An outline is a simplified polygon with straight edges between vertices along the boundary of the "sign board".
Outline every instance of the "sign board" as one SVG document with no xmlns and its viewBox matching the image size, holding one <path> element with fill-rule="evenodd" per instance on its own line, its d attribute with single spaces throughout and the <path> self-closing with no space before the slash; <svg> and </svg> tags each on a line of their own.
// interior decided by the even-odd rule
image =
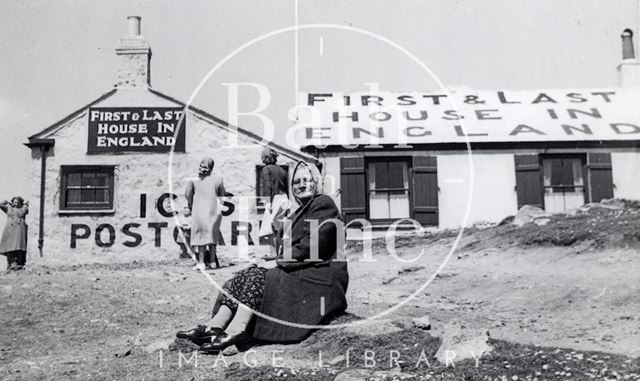
<svg viewBox="0 0 640 381">
<path fill-rule="evenodd" d="M 578 141 L 640 140 L 640 91 L 616 89 L 581 89 L 526 91 L 475 91 L 462 89 L 432 93 L 307 93 L 302 95 L 297 112 L 295 139 L 300 146 L 315 146 L 319 148 L 330 146 L 342 146 L 349 148 L 387 144 L 402 145 L 440 143 Z"/>
<path fill-rule="evenodd" d="M 90 108 L 88 119 L 88 154 L 95 154 L 131 152 L 168 152 L 173 148 L 177 152 L 185 152 L 185 125 L 184 118 L 179 129 L 178 124 L 182 116 L 183 108 L 153 107 L 120 107 L 118 108 Z"/>
</svg>

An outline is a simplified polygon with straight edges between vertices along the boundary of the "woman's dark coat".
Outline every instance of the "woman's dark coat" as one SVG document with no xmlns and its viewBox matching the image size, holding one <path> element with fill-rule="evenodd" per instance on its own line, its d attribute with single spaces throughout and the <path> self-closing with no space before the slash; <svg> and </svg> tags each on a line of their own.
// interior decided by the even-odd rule
<svg viewBox="0 0 640 381">
<path fill-rule="evenodd" d="M 264 166 L 260 174 L 261 190 L 261 197 L 269 197 L 269 202 L 273 201 L 274 196 L 287 193 L 287 173 L 279 165 L 271 164 Z"/>
<path fill-rule="evenodd" d="M 284 321 L 298 324 L 315 325 L 323 324 L 333 317 L 345 311 L 347 307 L 346 294 L 348 282 L 347 262 L 343 261 L 336 261 L 336 239 L 337 229 L 335 224 L 327 222 L 319 228 L 319 261 L 309 262 L 303 261 L 310 258 L 310 223 L 304 220 L 318 220 L 319 224 L 329 219 L 340 219 L 340 213 L 332 199 L 325 195 L 318 195 L 298 209 L 292 217 L 291 232 L 283 237 L 283 245 L 288 245 L 287 239 L 291 239 L 291 261 L 285 261 L 281 254 L 276 267 L 268 270 L 263 301 L 260 312 L 265 315 Z M 277 342 L 290 342 L 303 340 L 313 330 L 280 323 L 258 316 L 253 333 L 255 339 Z"/>
</svg>

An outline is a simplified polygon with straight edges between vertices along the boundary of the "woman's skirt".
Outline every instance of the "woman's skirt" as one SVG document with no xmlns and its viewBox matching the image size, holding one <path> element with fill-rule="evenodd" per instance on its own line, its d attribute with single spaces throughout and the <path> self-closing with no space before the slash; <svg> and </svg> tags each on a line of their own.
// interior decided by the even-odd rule
<svg viewBox="0 0 640 381">
<path fill-rule="evenodd" d="M 235 312 L 238 306 L 238 302 L 253 310 L 259 310 L 261 306 L 266 282 L 266 268 L 261 267 L 255 266 L 244 269 L 238 272 L 229 280 L 223 285 L 223 289 L 235 298 L 237 302 L 228 296 L 222 293 L 220 295 L 220 305 L 225 305 Z"/>
<path fill-rule="evenodd" d="M 7 253 L 17 251 L 26 251 L 27 247 L 27 225 L 22 222 L 16 222 L 9 218 L 8 219 L 0 240 L 0 253 Z"/>
</svg>

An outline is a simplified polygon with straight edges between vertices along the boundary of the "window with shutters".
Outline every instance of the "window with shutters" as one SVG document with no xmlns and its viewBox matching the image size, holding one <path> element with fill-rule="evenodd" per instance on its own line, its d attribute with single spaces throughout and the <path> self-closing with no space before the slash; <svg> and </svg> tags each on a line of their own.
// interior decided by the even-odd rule
<svg viewBox="0 0 640 381">
<path fill-rule="evenodd" d="M 112 210 L 114 206 L 114 166 L 61 166 L 61 173 L 60 210 L 65 211 L 81 211 L 104 210 Z"/>
<path fill-rule="evenodd" d="M 409 161 L 405 159 L 368 160 L 367 167 L 369 204 L 368 206 L 370 220 L 394 220 L 410 217 Z"/>
<path fill-rule="evenodd" d="M 344 157 L 340 159 L 341 177 L 341 209 L 346 223 L 358 219 L 368 219 L 375 225 L 385 225 L 401 219 L 410 218 L 425 226 L 437 226 L 439 222 L 438 205 L 437 156 L 415 156 L 408 158 L 366 158 L 361 157 Z"/>
</svg>

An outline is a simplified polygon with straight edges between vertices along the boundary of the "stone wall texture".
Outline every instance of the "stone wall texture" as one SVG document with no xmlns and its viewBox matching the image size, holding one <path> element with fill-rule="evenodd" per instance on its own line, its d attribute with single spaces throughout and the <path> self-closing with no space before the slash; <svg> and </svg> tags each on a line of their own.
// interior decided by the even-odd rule
<svg viewBox="0 0 640 381">
<path fill-rule="evenodd" d="M 102 155 L 87 155 L 88 109 L 46 136 L 55 139 L 56 145 L 47 157 L 44 220 L 44 244 L 41 257 L 38 248 L 38 222 L 40 198 L 40 152 L 35 148 L 32 153 L 30 211 L 28 216 L 29 232 L 29 260 L 50 263 L 103 263 L 139 260 L 160 260 L 176 258 L 181 251 L 172 234 L 178 219 L 162 216 L 156 206 L 157 199 L 165 192 L 177 195 L 176 204 L 179 211 L 187 204 L 184 194 L 188 179 L 197 177 L 198 164 L 203 157 L 212 157 L 215 161 L 214 171 L 223 175 L 226 190 L 234 195 L 235 214 L 223 219 L 221 231 L 227 247 L 220 248 L 222 253 L 233 251 L 245 241 L 238 239 L 235 246 L 231 245 L 231 225 L 234 220 L 248 221 L 254 226 L 250 238 L 257 243 L 257 222 L 260 218 L 256 209 L 256 165 L 262 164 L 260 154 L 264 147 L 244 134 L 226 130 L 209 119 L 192 111 L 186 116 L 186 153 L 176 153 L 172 156 L 165 153 L 141 153 Z M 60 213 L 60 191 L 61 169 L 62 165 L 114 165 L 115 169 L 114 213 L 98 215 L 85 214 L 67 215 Z M 144 90 L 119 90 L 115 95 L 94 106 L 113 107 L 119 106 L 136 107 L 177 107 L 174 103 L 157 97 Z M 72 224 L 88 225 L 92 233 L 87 239 L 77 239 L 75 248 L 71 248 Z M 140 224 L 133 230 L 142 236 L 142 242 L 133 248 L 123 244 L 134 240 L 122 232 L 122 226 L 132 223 Z M 115 228 L 115 240 L 112 246 L 100 247 L 97 242 L 109 242 L 109 231 L 104 228 L 100 237 L 96 237 L 96 227 L 107 223 Z M 278 164 L 289 164 L 292 169 L 297 158 L 281 154 Z M 140 194 L 147 194 L 146 217 L 140 215 Z M 229 136 L 237 135 L 237 146 L 229 146 Z M 246 205 L 244 216 L 240 216 L 241 205 Z M 167 226 L 156 228 L 159 224 Z M 159 243 L 155 234 L 159 234 Z"/>
</svg>

